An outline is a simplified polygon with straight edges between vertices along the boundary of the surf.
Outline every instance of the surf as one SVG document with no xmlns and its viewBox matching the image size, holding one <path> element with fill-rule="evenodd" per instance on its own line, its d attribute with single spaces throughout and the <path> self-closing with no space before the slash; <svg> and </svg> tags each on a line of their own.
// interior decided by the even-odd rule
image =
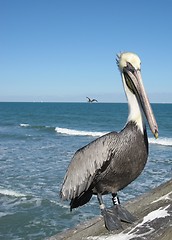
<svg viewBox="0 0 172 240">
<path fill-rule="evenodd" d="M 22 128 L 26 128 L 38 130 L 49 131 L 54 131 L 55 127 L 50 126 L 46 125 L 48 126 L 44 125 L 31 125 L 27 123 L 21 123 L 18 125 Z"/>
<path fill-rule="evenodd" d="M 86 136 L 99 137 L 107 133 L 108 132 L 101 132 L 87 131 L 79 130 L 64 128 L 57 127 L 56 126 L 55 131 L 60 134 L 80 136 Z"/>
<path fill-rule="evenodd" d="M 21 122 L 20 127 L 36 129 L 50 131 L 54 131 L 59 134 L 73 136 L 87 136 L 96 137 L 100 137 L 108 133 L 109 132 L 99 131 L 88 131 L 75 129 L 69 128 L 56 127 L 46 126 L 33 126 L 27 123 L 22 123 Z M 167 146 L 172 146 L 172 138 L 162 137 L 156 139 L 149 137 L 148 140 L 150 144 L 153 144 Z"/>
<path fill-rule="evenodd" d="M 26 195 L 13 190 L 6 189 L 0 188 L 0 195 L 3 195 L 15 197 L 25 197 Z"/>
<path fill-rule="evenodd" d="M 162 137 L 163 138 L 153 139 L 155 138 L 150 138 L 148 139 L 150 144 L 156 144 L 166 146 L 172 146 L 172 138 Z"/>
<path fill-rule="evenodd" d="M 102 132 L 92 131 L 88 131 L 72 129 L 56 127 L 55 130 L 57 133 L 66 135 L 81 136 L 85 136 L 100 137 L 108 133 L 109 132 Z M 163 138 L 156 139 L 152 138 L 148 138 L 148 140 L 150 144 L 154 144 L 168 146 L 172 146 L 172 138 L 162 137 Z"/>
</svg>

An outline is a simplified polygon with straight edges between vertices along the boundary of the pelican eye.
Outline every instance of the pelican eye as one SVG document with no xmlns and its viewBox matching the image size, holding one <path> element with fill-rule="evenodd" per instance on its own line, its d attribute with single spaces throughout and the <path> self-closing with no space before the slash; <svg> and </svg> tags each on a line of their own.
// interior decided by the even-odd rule
<svg viewBox="0 0 172 240">
<path fill-rule="evenodd" d="M 136 72 L 135 71 L 135 68 L 133 66 L 130 62 L 125 63 L 128 65 L 126 66 L 127 70 L 128 70 L 132 73 Z"/>
</svg>

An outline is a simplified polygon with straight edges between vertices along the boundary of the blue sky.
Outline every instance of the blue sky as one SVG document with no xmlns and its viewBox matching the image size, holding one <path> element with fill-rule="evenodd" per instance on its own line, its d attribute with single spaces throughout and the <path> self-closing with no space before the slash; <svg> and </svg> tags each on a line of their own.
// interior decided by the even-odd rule
<svg viewBox="0 0 172 240">
<path fill-rule="evenodd" d="M 125 101 L 125 97 L 120 75 L 116 65 L 116 53 L 123 51 L 131 51 L 136 53 L 140 56 L 142 63 L 142 75 L 145 87 L 149 95 L 151 102 L 172 102 L 172 0 L 157 1 L 157 0 L 146 1 L 130 0 L 132 1 L 106 0 L 35 0 L 0 0 L 0 101 L 77 101 L 81 102 L 86 101 L 86 96 L 95 97 L 101 102 L 121 102 Z"/>
</svg>

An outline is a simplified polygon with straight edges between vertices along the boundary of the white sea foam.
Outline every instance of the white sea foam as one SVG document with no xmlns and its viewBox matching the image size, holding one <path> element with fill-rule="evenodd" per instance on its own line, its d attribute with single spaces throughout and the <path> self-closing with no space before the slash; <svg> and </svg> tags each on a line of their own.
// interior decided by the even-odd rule
<svg viewBox="0 0 172 240">
<path fill-rule="evenodd" d="M 64 128 L 56 127 L 55 130 L 58 133 L 69 135 L 84 136 L 88 136 L 99 137 L 107 133 L 108 132 L 102 132 L 86 131 L 79 130 Z M 157 139 L 153 138 L 149 138 L 149 143 L 154 144 L 162 145 L 167 146 L 172 146 L 172 138 L 159 138 Z"/>
<path fill-rule="evenodd" d="M 21 123 L 20 126 L 23 127 L 29 127 L 30 125 L 26 123 Z"/>
<path fill-rule="evenodd" d="M 12 215 L 12 213 L 8 212 L 0 212 L 0 218 L 8 215 Z"/>
<path fill-rule="evenodd" d="M 56 127 L 55 130 L 58 133 L 67 135 L 84 136 L 90 136 L 97 137 L 104 136 L 102 135 L 109 133 L 107 132 L 85 131 L 72 129 Z M 149 143 L 154 144 L 162 145 L 167 146 L 172 146 L 172 138 L 159 138 L 157 139 L 153 138 L 149 138 Z"/>
<path fill-rule="evenodd" d="M 153 138 L 149 138 L 149 143 L 154 144 L 162 145 L 167 146 L 172 146 L 172 138 L 159 138 L 157 139 Z"/>
<path fill-rule="evenodd" d="M 69 204 L 65 204 L 64 202 L 60 201 L 51 200 L 49 201 L 55 205 L 62 207 L 60 208 L 65 208 L 69 209 Z"/>
<path fill-rule="evenodd" d="M 23 194 L 22 194 L 18 192 L 12 190 L 4 189 L 0 188 L 0 194 L 3 195 L 11 196 L 18 197 L 23 197 L 27 195 Z"/>
<path fill-rule="evenodd" d="M 62 128 L 56 127 L 55 130 L 58 134 L 59 133 L 69 135 L 85 136 L 88 136 L 99 137 L 107 133 L 108 132 L 99 132 L 85 131 L 73 130 L 75 129 Z"/>
</svg>

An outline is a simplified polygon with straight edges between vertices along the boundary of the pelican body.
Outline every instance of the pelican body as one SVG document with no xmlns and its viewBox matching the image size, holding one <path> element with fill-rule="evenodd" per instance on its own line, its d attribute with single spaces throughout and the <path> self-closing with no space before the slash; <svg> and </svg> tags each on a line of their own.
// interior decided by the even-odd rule
<svg viewBox="0 0 172 240">
<path fill-rule="evenodd" d="M 117 64 L 121 73 L 124 89 L 128 100 L 129 110 L 128 120 L 124 128 L 119 132 L 111 132 L 93 141 L 79 150 L 75 153 L 67 170 L 60 193 L 62 200 L 71 200 L 70 205 L 71 210 L 87 203 L 91 198 L 93 194 L 97 195 L 98 200 L 102 214 L 104 218 L 105 225 L 108 230 L 113 230 L 121 227 L 121 221 L 131 223 L 136 219 L 125 208 L 121 206 L 117 193 L 120 190 L 124 188 L 138 177 L 144 169 L 148 156 L 148 141 L 144 115 L 145 115 L 153 134 L 157 139 L 158 135 L 158 127 L 145 90 L 142 82 L 140 66 L 141 63 L 139 58 L 136 54 L 128 52 L 118 54 Z M 108 209 L 106 208 L 103 201 L 102 195 L 111 193 L 112 195 L 113 209 Z"/>
</svg>

